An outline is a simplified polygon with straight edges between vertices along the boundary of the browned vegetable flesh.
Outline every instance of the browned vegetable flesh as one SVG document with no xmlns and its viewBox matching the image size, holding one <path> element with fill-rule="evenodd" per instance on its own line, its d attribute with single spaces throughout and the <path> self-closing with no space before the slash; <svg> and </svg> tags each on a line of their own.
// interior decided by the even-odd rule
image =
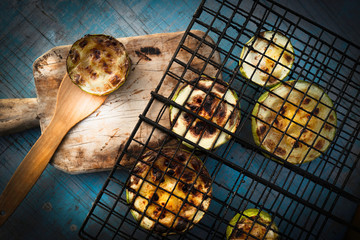
<svg viewBox="0 0 360 240">
<path fill-rule="evenodd" d="M 259 218 L 255 221 L 255 217 L 243 217 L 235 226 L 229 239 L 232 240 L 243 240 L 247 239 L 252 240 L 263 239 L 264 236 L 267 235 L 267 231 L 266 227 L 269 223 L 270 222 L 266 222 L 260 218 Z M 263 224 L 261 224 L 256 221 L 260 221 Z M 265 239 L 267 239 L 266 236 Z"/>
<path fill-rule="evenodd" d="M 173 100 L 184 107 L 202 117 L 211 121 L 219 126 L 234 132 L 240 121 L 239 109 L 235 107 L 237 103 L 237 96 L 233 91 L 227 90 L 226 83 L 217 79 L 214 85 L 214 79 L 203 77 L 202 76 L 198 82 L 194 81 L 195 87 L 188 85 L 183 86 L 178 92 Z M 193 142 L 198 144 L 203 147 L 209 149 L 214 145 L 214 149 L 219 146 L 230 138 L 230 135 L 221 132 L 218 128 L 207 123 L 185 112 L 181 112 L 178 118 L 174 124 L 174 121 L 179 110 L 175 108 L 170 111 L 170 119 L 173 124 L 173 131 L 180 135 L 184 135 L 186 131 L 185 137 Z"/>
<path fill-rule="evenodd" d="M 164 148 L 158 156 L 156 152 L 150 151 L 143 155 L 140 161 L 135 166 L 129 181 L 127 193 L 128 202 L 132 204 L 132 213 L 135 219 L 140 222 L 141 226 L 145 228 L 165 235 L 183 232 L 193 227 L 193 225 L 200 221 L 210 204 L 211 190 L 211 179 L 201 160 L 189 152 L 183 150 L 169 149 Z M 145 211 L 145 216 L 141 216 Z M 174 218 L 177 213 L 178 217 Z M 156 220 L 159 223 L 155 224 Z"/>
<path fill-rule="evenodd" d="M 329 146 L 331 141 L 334 137 L 336 129 L 336 112 L 330 108 L 334 105 L 330 98 L 317 86 L 304 81 L 288 81 L 289 85 L 282 84 L 271 89 L 269 93 L 265 93 L 259 100 L 260 104 L 258 103 L 254 109 L 253 115 L 257 115 L 257 119 L 253 118 L 252 122 L 253 126 L 253 133 L 257 143 L 270 152 L 292 163 L 298 164 L 298 163 L 311 161 L 320 156 Z M 295 85 L 293 89 L 291 85 Z"/>
<path fill-rule="evenodd" d="M 240 71 L 242 75 L 259 85 L 263 86 L 273 86 L 286 77 L 290 71 L 294 61 L 294 50 L 288 38 L 279 32 L 267 31 L 259 33 L 259 36 L 252 37 L 245 45 L 241 53 L 239 63 L 241 64 Z"/>
<path fill-rule="evenodd" d="M 114 91 L 124 83 L 130 67 L 130 60 L 127 55 L 125 48 L 122 43 L 110 36 L 102 35 L 86 35 L 73 44 L 69 52 L 67 59 L 67 70 L 71 80 L 83 90 L 89 93 L 97 95 L 105 95 Z"/>
</svg>

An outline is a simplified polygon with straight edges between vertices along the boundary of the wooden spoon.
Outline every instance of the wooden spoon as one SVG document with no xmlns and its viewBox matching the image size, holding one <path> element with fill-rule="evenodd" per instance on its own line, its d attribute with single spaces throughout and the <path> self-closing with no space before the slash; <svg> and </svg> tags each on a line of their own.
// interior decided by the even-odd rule
<svg viewBox="0 0 360 240">
<path fill-rule="evenodd" d="M 92 113 L 103 104 L 107 96 L 97 96 L 86 93 L 74 84 L 71 81 L 66 73 L 63 79 L 57 94 L 57 102 L 55 112 L 50 123 L 43 133 L 18 167 L 0 197 L 0 226 L 4 223 L 22 201 L 41 175 L 62 140 L 69 130 L 77 123 Z"/>
</svg>

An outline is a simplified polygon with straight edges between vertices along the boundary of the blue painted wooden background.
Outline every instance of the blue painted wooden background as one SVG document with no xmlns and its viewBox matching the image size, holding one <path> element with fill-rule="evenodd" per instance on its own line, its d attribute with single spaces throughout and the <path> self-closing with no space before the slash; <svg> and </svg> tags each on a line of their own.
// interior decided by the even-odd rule
<svg viewBox="0 0 360 240">
<path fill-rule="evenodd" d="M 182 31 L 186 29 L 200 1 L 182 0 L 175 1 L 159 0 L 126 1 L 106 0 L 76 1 L 65 0 L 53 1 L 30 0 L 18 1 L 6 0 L 0 2 L 0 98 L 21 98 L 36 97 L 32 71 L 32 63 L 41 54 L 55 46 L 71 44 L 86 33 L 103 33 L 118 37 L 136 36 L 157 33 Z M 108 172 L 74 175 L 69 175 L 58 170 L 49 165 L 34 187 L 20 206 L 4 226 L 0 228 L 0 239 L 77 239 L 77 233 L 106 177 Z M 317 1 L 305 0 L 281 0 L 279 2 L 354 42 L 359 43 L 360 35 L 360 1 L 348 1 L 324 0 Z M 4 189 L 13 172 L 30 149 L 40 135 L 40 129 L 36 128 L 21 133 L 0 137 L 0 192 Z"/>
</svg>

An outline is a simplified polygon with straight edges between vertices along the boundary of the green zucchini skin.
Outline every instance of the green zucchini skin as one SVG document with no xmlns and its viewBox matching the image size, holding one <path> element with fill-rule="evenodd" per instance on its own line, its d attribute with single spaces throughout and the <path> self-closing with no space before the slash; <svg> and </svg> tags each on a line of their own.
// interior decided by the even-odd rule
<svg viewBox="0 0 360 240">
<path fill-rule="evenodd" d="M 266 212 L 258 209 L 252 208 L 253 209 L 248 209 L 241 213 L 236 214 L 230 221 L 226 231 L 226 239 L 228 240 L 253 239 L 257 239 L 253 237 L 256 237 L 259 239 L 272 240 L 278 240 L 279 238 L 278 232 L 278 228 L 272 220 L 271 216 Z M 270 230 L 265 229 L 271 224 Z"/>
</svg>

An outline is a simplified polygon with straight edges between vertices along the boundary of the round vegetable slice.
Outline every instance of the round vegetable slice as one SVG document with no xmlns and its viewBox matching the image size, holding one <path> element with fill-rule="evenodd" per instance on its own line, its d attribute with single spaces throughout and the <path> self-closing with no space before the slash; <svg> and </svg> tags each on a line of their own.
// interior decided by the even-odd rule
<svg viewBox="0 0 360 240">
<path fill-rule="evenodd" d="M 96 95 L 107 95 L 119 88 L 125 81 L 129 72 L 131 63 L 123 44 L 111 36 L 103 35 L 85 35 L 84 37 L 76 41 L 72 46 L 67 57 L 66 64 L 68 74 L 73 83 L 80 87 L 85 92 Z"/>
<path fill-rule="evenodd" d="M 189 152 L 182 149 L 177 150 L 173 148 L 163 148 L 159 154 L 153 151 L 149 151 L 144 154 L 133 169 L 126 192 L 128 204 L 132 204 L 132 214 L 142 227 L 149 230 L 153 230 L 162 235 L 174 234 L 184 232 L 192 227 L 201 220 L 210 205 L 211 197 L 211 179 L 201 160 Z"/>
<path fill-rule="evenodd" d="M 274 222 L 272 224 L 272 219 L 270 215 L 266 212 L 258 209 L 246 209 L 242 214 L 238 213 L 230 221 L 226 231 L 226 238 L 229 240 L 241 240 L 250 239 L 248 240 L 257 239 L 274 240 L 279 239 L 279 235 L 275 232 L 278 232 L 278 228 Z M 272 225 L 267 229 L 270 224 Z"/>
<path fill-rule="evenodd" d="M 231 90 L 227 90 L 227 83 L 217 79 L 217 80 L 203 76 L 202 76 L 196 84 L 196 80 L 192 81 L 195 87 L 189 84 L 183 86 L 177 91 L 172 100 L 200 116 L 212 121 L 213 123 L 226 129 L 231 132 L 235 132 L 240 120 L 240 112 L 237 106 L 236 108 L 238 98 L 235 92 Z M 176 120 L 179 111 L 178 107 L 170 106 L 170 120 L 173 125 L 172 131 L 180 135 L 206 149 L 216 148 L 225 143 L 231 138 L 231 136 L 195 117 L 183 111 Z M 193 146 L 184 142 L 189 148 Z M 224 99 L 222 102 L 221 100 L 224 95 Z"/>
<path fill-rule="evenodd" d="M 288 84 L 280 84 L 274 87 L 260 97 L 252 112 L 252 132 L 254 137 L 255 143 L 268 151 L 285 160 L 294 164 L 312 161 L 321 155 L 329 146 L 335 135 L 336 129 L 337 119 L 335 111 L 331 109 L 334 103 L 330 99 L 319 86 L 303 81 L 297 81 L 293 80 L 286 83 Z"/>
<path fill-rule="evenodd" d="M 241 52 L 239 65 L 241 63 L 240 71 L 244 77 L 261 86 L 271 87 L 275 85 L 285 78 L 289 73 L 294 61 L 294 49 L 288 38 L 278 32 L 266 31 L 260 33 L 258 37 L 254 36 L 245 44 Z"/>
</svg>

